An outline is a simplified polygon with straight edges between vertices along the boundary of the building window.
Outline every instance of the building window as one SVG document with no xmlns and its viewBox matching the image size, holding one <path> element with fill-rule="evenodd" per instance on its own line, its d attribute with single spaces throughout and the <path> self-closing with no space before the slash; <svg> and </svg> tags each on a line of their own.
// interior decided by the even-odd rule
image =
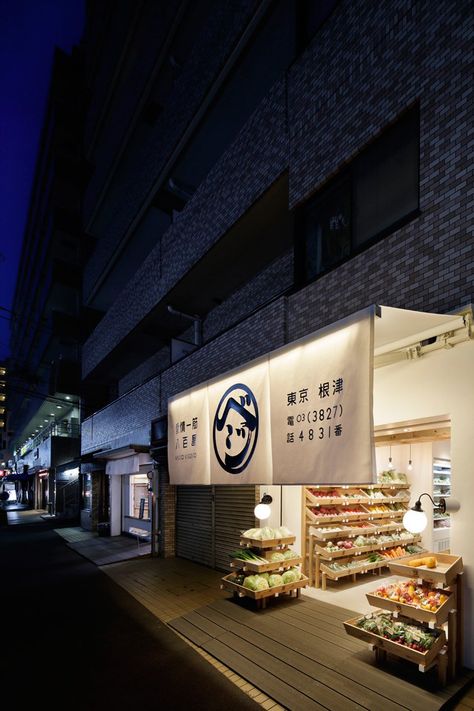
<svg viewBox="0 0 474 711">
<path fill-rule="evenodd" d="M 135 518 L 145 519 L 149 520 L 150 516 L 149 511 L 149 503 L 148 480 L 146 474 L 138 474 L 129 476 L 129 506 L 128 515 Z"/>
<path fill-rule="evenodd" d="M 82 478 L 82 510 L 91 510 L 92 506 L 92 477 L 91 473 L 83 473 Z"/>
<path fill-rule="evenodd" d="M 417 106 L 406 113 L 356 157 L 348 167 L 301 209 L 301 217 L 295 257 L 298 281 L 307 282 L 328 271 L 372 244 L 378 239 L 392 232 L 418 214 L 419 202 L 419 112 Z"/>
</svg>

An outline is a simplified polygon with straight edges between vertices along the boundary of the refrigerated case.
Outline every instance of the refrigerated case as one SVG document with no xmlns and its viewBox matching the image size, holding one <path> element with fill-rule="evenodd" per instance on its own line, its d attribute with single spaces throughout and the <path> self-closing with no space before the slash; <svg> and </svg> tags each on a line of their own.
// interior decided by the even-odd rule
<svg viewBox="0 0 474 711">
<path fill-rule="evenodd" d="M 448 502 L 451 495 L 451 460 L 446 458 L 433 457 L 433 498 L 436 504 L 441 498 L 445 498 Z M 450 547 L 450 517 L 449 513 L 435 513 L 433 516 L 433 541 L 435 551 L 447 551 Z"/>
</svg>

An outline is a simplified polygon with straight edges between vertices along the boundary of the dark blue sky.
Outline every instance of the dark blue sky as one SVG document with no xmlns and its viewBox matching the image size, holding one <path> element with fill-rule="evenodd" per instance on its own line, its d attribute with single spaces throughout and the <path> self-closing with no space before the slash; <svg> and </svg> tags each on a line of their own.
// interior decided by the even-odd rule
<svg viewBox="0 0 474 711">
<path fill-rule="evenodd" d="M 54 45 L 69 52 L 72 46 L 79 43 L 83 30 L 85 0 L 0 0 L 0 255 L 0 307 L 10 309 L 13 295 L 34 170 L 39 137 L 48 92 Z M 8 312 L 0 310 L 0 360 L 8 354 L 9 329 Z"/>
</svg>

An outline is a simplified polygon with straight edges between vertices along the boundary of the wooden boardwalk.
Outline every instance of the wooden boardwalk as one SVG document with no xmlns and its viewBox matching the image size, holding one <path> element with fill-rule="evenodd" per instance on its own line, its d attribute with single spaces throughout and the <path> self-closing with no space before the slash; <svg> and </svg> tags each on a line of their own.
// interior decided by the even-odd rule
<svg viewBox="0 0 474 711">
<path fill-rule="evenodd" d="M 287 709 L 298 711 L 325 709 L 336 711 L 357 711 L 363 709 L 378 711 L 432 711 L 452 706 L 453 697 L 472 679 L 472 673 L 466 673 L 454 683 L 443 689 L 439 688 L 435 669 L 422 675 L 415 665 L 391 657 L 383 668 L 377 667 L 368 645 L 347 635 L 341 622 L 358 614 L 327 603 L 306 598 L 296 599 L 278 599 L 265 610 L 256 612 L 251 600 L 218 600 L 170 621 L 170 626 Z"/>
</svg>

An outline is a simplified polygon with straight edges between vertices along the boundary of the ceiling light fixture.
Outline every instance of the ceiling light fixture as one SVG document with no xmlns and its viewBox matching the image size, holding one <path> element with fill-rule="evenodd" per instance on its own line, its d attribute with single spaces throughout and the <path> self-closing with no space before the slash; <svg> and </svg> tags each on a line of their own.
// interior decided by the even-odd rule
<svg viewBox="0 0 474 711">
<path fill-rule="evenodd" d="M 411 454 L 411 445 L 410 443 L 409 450 L 409 456 L 408 467 L 408 471 L 412 471 L 413 469 Z"/>
</svg>

